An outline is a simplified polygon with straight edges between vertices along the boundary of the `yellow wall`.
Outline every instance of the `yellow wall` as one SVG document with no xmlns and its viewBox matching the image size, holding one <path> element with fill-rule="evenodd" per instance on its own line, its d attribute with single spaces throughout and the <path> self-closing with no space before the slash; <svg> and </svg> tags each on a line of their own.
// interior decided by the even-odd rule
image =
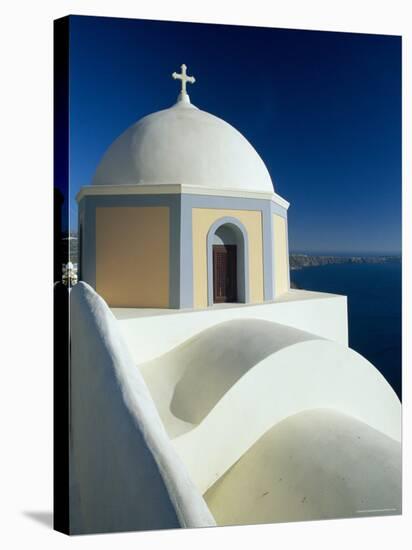
<svg viewBox="0 0 412 550">
<path fill-rule="evenodd" d="M 274 214 L 273 216 L 274 244 L 274 258 L 275 266 L 274 264 L 275 284 L 275 295 L 277 296 L 289 290 L 288 276 L 289 264 L 287 254 L 287 243 L 286 220 L 281 216 Z"/>
<path fill-rule="evenodd" d="M 262 217 L 260 211 L 233 210 L 193 208 L 192 213 L 193 241 L 193 275 L 194 307 L 207 307 L 208 303 L 207 298 L 207 235 L 210 228 L 213 223 L 220 218 L 228 216 L 236 218 L 245 226 L 248 235 L 249 249 L 249 297 L 251 303 L 258 303 L 263 301 L 263 260 L 262 237 Z"/>
<path fill-rule="evenodd" d="M 169 307 L 169 207 L 98 207 L 96 211 L 96 291 L 113 307 Z"/>
</svg>

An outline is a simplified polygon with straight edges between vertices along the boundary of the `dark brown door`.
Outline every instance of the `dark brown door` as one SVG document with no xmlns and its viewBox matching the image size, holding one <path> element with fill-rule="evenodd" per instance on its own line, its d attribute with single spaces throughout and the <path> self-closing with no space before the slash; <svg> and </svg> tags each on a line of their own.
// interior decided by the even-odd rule
<svg viewBox="0 0 412 550">
<path fill-rule="evenodd" d="M 236 245 L 213 245 L 213 283 L 214 303 L 230 302 L 237 302 L 237 284 L 236 261 Z"/>
</svg>

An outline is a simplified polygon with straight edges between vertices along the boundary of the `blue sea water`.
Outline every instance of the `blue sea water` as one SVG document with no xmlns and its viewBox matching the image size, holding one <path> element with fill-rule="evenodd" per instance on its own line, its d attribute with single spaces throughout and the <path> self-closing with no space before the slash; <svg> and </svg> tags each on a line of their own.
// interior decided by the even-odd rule
<svg viewBox="0 0 412 550">
<path fill-rule="evenodd" d="M 401 399 L 401 342 L 402 338 L 401 323 L 402 300 L 401 295 L 401 262 L 380 264 L 338 264 L 305 268 L 291 272 L 291 279 L 299 288 L 347 295 L 348 302 L 349 345 L 375 365 L 391 385 Z"/>
</svg>

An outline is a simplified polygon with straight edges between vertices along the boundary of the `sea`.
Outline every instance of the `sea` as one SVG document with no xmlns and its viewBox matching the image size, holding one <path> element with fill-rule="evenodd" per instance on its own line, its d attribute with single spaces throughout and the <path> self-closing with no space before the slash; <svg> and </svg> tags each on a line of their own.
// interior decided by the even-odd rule
<svg viewBox="0 0 412 550">
<path fill-rule="evenodd" d="M 291 271 L 291 279 L 298 288 L 347 295 L 348 302 L 349 345 L 376 366 L 401 399 L 402 387 L 402 291 L 401 262 L 395 262 L 375 264 L 334 264 L 322 266 L 308 267 Z"/>
</svg>

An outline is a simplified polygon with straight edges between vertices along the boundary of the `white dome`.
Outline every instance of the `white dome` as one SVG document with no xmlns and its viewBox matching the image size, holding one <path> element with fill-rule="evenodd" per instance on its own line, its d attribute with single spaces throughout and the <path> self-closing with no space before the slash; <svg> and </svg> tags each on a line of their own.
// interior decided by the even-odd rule
<svg viewBox="0 0 412 550">
<path fill-rule="evenodd" d="M 187 95 L 170 108 L 146 116 L 130 127 L 116 139 L 106 152 L 97 168 L 93 181 L 93 185 L 109 185 L 138 184 L 147 185 L 170 184 L 182 184 L 215 188 L 268 192 L 273 192 L 273 185 L 268 171 L 263 161 L 249 142 L 234 128 L 223 120 L 191 105 Z"/>
</svg>

